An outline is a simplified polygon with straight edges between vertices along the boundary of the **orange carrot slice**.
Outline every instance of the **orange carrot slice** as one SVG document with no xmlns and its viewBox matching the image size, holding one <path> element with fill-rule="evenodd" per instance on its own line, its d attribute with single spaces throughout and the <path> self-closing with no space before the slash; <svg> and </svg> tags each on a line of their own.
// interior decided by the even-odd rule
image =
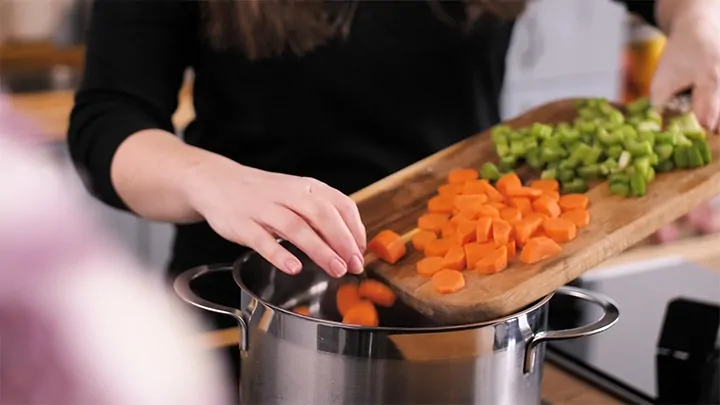
<svg viewBox="0 0 720 405">
<path fill-rule="evenodd" d="M 419 229 L 431 231 L 436 233 L 440 232 L 442 228 L 449 220 L 447 215 L 434 213 L 429 213 L 423 215 L 418 218 L 417 224 Z"/>
<path fill-rule="evenodd" d="M 491 252 L 476 263 L 476 270 L 481 274 L 492 274 L 497 273 L 507 268 L 508 262 L 508 256 L 507 247 L 503 245 Z"/>
<path fill-rule="evenodd" d="M 562 211 L 582 210 L 586 210 L 589 204 L 589 200 L 586 194 L 567 194 L 560 197 L 558 203 Z"/>
<path fill-rule="evenodd" d="M 474 180 L 478 179 L 478 171 L 470 168 L 464 169 L 456 169 L 451 171 L 448 175 L 447 179 L 449 184 L 462 184 Z"/>
<path fill-rule="evenodd" d="M 477 219 L 477 212 L 473 211 L 461 211 L 452 217 L 450 221 L 455 223 L 456 224 L 461 223 L 459 222 L 469 221 Z"/>
<path fill-rule="evenodd" d="M 516 243 L 513 239 L 505 246 L 507 247 L 507 251 L 508 259 L 512 259 L 516 257 L 517 252 L 516 247 Z"/>
<path fill-rule="evenodd" d="M 511 235 L 512 227 L 509 222 L 501 219 L 494 219 L 492 225 L 492 229 L 493 239 L 498 246 L 505 245 L 509 243 Z"/>
<path fill-rule="evenodd" d="M 493 207 L 488 205 L 484 205 L 484 206 L 479 207 L 477 211 L 478 218 L 488 217 L 491 218 L 499 218 L 499 210 Z"/>
<path fill-rule="evenodd" d="M 459 222 L 456 222 L 450 221 L 443 226 L 441 230 L 441 234 L 442 238 L 446 239 L 450 239 L 454 237 L 457 231 L 458 223 Z"/>
<path fill-rule="evenodd" d="M 561 214 L 560 218 L 568 219 L 575 224 L 578 229 L 583 228 L 589 225 L 590 220 L 590 216 L 589 211 L 585 210 L 571 210 L 573 211 L 568 211 Z"/>
<path fill-rule="evenodd" d="M 461 194 L 466 195 L 487 195 L 485 186 L 482 180 L 473 180 L 463 184 L 463 188 Z"/>
<path fill-rule="evenodd" d="M 436 256 L 440 257 L 444 257 L 452 246 L 457 246 L 457 243 L 449 239 L 438 239 L 433 241 L 428 242 L 425 247 L 425 255 L 428 257 Z"/>
<path fill-rule="evenodd" d="M 484 193 L 487 195 L 490 201 L 499 202 L 504 202 L 505 198 L 503 194 L 496 188 L 492 186 L 489 181 L 485 180 L 480 180 L 480 186 L 484 189 Z"/>
<path fill-rule="evenodd" d="M 297 314 L 306 316 L 310 316 L 310 310 L 308 306 L 298 306 L 293 309 L 293 312 L 297 313 Z"/>
<path fill-rule="evenodd" d="M 455 246 L 450 248 L 446 254 L 443 259 L 443 268 L 461 271 L 465 269 L 466 265 L 466 261 L 464 249 L 462 246 Z"/>
<path fill-rule="evenodd" d="M 465 285 L 465 280 L 463 275 L 460 271 L 448 269 L 443 269 L 433 275 L 431 281 L 432 285 L 436 292 L 443 294 L 448 294 L 456 292 L 463 288 Z"/>
<path fill-rule="evenodd" d="M 491 230 L 493 218 L 489 217 L 483 217 L 478 219 L 477 223 L 476 234 L 476 238 L 475 238 L 478 243 L 484 243 L 490 241 L 491 234 Z"/>
<path fill-rule="evenodd" d="M 543 191 L 538 189 L 527 187 L 517 187 L 513 188 L 507 188 L 505 195 L 510 198 L 516 197 L 535 198 L 541 196 L 543 193 Z"/>
<path fill-rule="evenodd" d="M 517 243 L 520 247 L 523 247 L 541 225 L 543 221 L 543 218 L 539 216 L 530 217 L 524 218 L 514 224 L 515 239 Z"/>
<path fill-rule="evenodd" d="M 439 271 L 443 269 L 444 257 L 425 257 L 417 262 L 416 267 L 416 272 L 422 276 L 430 277 Z"/>
<path fill-rule="evenodd" d="M 511 224 L 513 224 L 518 221 L 522 219 L 522 214 L 518 208 L 514 207 L 507 207 L 499 210 L 499 214 L 500 218 L 506 221 Z"/>
<path fill-rule="evenodd" d="M 561 218 L 556 218 L 552 219 L 545 219 L 542 227 L 546 236 L 558 243 L 565 243 L 574 239 L 577 233 L 577 229 L 575 224 L 569 220 Z"/>
<path fill-rule="evenodd" d="M 508 198 L 508 205 L 511 207 L 517 208 L 523 216 L 525 215 L 533 210 L 531 201 L 528 198 L 517 197 L 513 198 Z"/>
<path fill-rule="evenodd" d="M 545 214 L 553 218 L 557 218 L 562 212 L 559 205 L 557 201 L 545 195 L 542 195 L 536 199 L 532 202 L 532 206 L 535 211 L 541 213 Z"/>
<path fill-rule="evenodd" d="M 509 173 L 502 176 L 496 183 L 496 187 L 499 192 L 506 196 L 508 195 L 508 190 L 517 188 L 521 188 L 523 186 L 521 181 L 517 174 L 513 173 Z"/>
<path fill-rule="evenodd" d="M 430 199 L 427 204 L 428 212 L 432 213 L 447 214 L 452 214 L 455 208 L 454 203 L 454 196 L 444 196 L 438 195 Z"/>
<path fill-rule="evenodd" d="M 458 223 L 456 232 L 455 237 L 458 243 L 462 245 L 472 242 L 476 240 L 476 235 L 477 231 L 478 221 L 464 221 L 459 223 Z"/>
<path fill-rule="evenodd" d="M 423 252 L 425 246 L 429 241 L 437 239 L 437 235 L 431 231 L 423 230 L 419 230 L 412 238 L 412 242 L 414 249 L 418 251 Z"/>
<path fill-rule="evenodd" d="M 552 179 L 538 179 L 540 180 L 535 180 L 531 182 L 530 187 L 545 191 L 559 191 L 559 181 Z"/>
<path fill-rule="evenodd" d="M 542 195 L 549 197 L 556 201 L 559 201 L 560 197 L 560 195 L 558 191 L 547 190 L 543 190 Z"/>
<path fill-rule="evenodd" d="M 390 307 L 396 302 L 396 295 L 388 286 L 376 280 L 368 279 L 363 280 L 358 288 L 358 293 L 360 297 L 366 299 L 374 304 L 386 307 Z"/>
<path fill-rule="evenodd" d="M 454 208 L 461 212 L 465 211 L 468 212 L 477 212 L 479 208 L 483 206 L 484 203 L 488 201 L 488 197 L 483 194 L 475 194 L 471 195 L 459 195 L 454 197 Z"/>
<path fill-rule="evenodd" d="M 351 307 L 361 300 L 358 291 L 358 286 L 354 283 L 348 283 L 342 285 L 338 287 L 336 294 L 336 305 L 339 313 L 344 316 Z"/>
<path fill-rule="evenodd" d="M 394 264 L 406 254 L 406 246 L 400 235 L 390 230 L 384 230 L 380 232 L 368 243 L 367 248 L 370 252 L 374 253 L 378 258 L 390 264 Z"/>
<path fill-rule="evenodd" d="M 484 256 L 493 251 L 497 248 L 494 242 L 488 242 L 484 243 L 471 243 L 464 245 L 466 264 L 466 269 L 475 269 L 477 262 L 483 258 Z"/>
<path fill-rule="evenodd" d="M 526 264 L 533 264 L 559 254 L 562 250 L 561 246 L 551 239 L 547 237 L 536 237 L 529 240 L 523 248 L 520 255 L 520 260 Z"/>
<path fill-rule="evenodd" d="M 462 193 L 463 189 L 463 185 L 461 184 L 444 184 L 438 188 L 438 194 L 442 196 L 452 196 L 457 195 Z"/>
<path fill-rule="evenodd" d="M 357 325 L 371 327 L 375 327 L 379 325 L 379 319 L 377 311 L 374 305 L 370 302 L 365 300 L 361 300 L 351 307 L 343 317 L 342 321 L 343 323 Z"/>
<path fill-rule="evenodd" d="M 486 204 L 486 205 L 497 209 L 500 211 L 503 209 L 507 208 L 507 205 L 501 202 L 491 201 L 487 203 Z"/>
</svg>

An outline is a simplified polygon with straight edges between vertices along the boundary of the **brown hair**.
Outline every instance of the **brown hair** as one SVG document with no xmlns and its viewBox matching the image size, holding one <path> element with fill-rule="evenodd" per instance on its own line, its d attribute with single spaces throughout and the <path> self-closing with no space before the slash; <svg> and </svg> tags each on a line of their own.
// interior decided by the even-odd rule
<svg viewBox="0 0 720 405">
<path fill-rule="evenodd" d="M 251 59 L 256 59 L 277 56 L 288 50 L 297 55 L 301 55 L 339 36 L 348 36 L 358 0 L 208 0 L 205 5 L 207 32 L 213 45 L 220 48 L 232 47 L 239 44 Z M 487 12 L 503 19 L 513 19 L 519 16 L 524 9 L 526 0 L 463 0 L 467 10 L 467 21 L 458 21 L 445 13 L 437 0 L 428 0 L 435 14 L 444 22 L 469 29 L 481 14 Z"/>
</svg>

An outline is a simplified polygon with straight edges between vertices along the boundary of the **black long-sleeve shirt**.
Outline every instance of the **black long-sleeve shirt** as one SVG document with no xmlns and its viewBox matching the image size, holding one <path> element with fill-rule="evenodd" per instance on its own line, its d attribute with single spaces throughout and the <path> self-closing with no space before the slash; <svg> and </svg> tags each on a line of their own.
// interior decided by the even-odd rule
<svg viewBox="0 0 720 405">
<path fill-rule="evenodd" d="M 127 209 L 109 180 L 111 160 L 118 146 L 130 135 L 143 129 L 160 129 L 175 132 L 170 118 L 177 106 L 178 93 L 186 68 L 194 69 L 194 104 L 197 119 L 185 130 L 185 141 L 260 169 L 314 177 L 349 194 L 499 121 L 498 103 L 504 77 L 505 59 L 513 23 L 483 16 L 469 36 L 439 20 L 425 1 L 395 2 L 360 2 L 348 39 L 338 39 L 301 58 L 290 56 L 251 62 L 239 51 L 218 51 L 209 46 L 204 36 L 199 1 L 111 1 L 95 2 L 88 37 L 85 76 L 76 97 L 68 138 L 73 161 L 89 176 L 91 189 L 98 198 L 119 209 Z M 178 227 L 171 266 L 172 273 L 203 263 L 234 260 L 242 249 L 220 238 L 205 223 Z M 625 0 L 630 9 L 653 22 L 653 2 Z M 449 15 L 463 15 L 461 3 L 441 2 Z"/>
</svg>

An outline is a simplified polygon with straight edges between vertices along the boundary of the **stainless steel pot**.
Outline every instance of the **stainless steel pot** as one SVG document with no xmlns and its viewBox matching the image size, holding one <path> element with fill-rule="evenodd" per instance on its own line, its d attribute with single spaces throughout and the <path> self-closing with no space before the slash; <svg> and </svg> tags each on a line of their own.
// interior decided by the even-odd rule
<svg viewBox="0 0 720 405">
<path fill-rule="evenodd" d="M 564 286 L 556 292 L 591 302 L 601 307 L 604 313 L 595 323 L 574 329 L 547 331 L 547 320 L 549 295 L 519 312 L 497 320 L 469 325 L 446 326 L 436 324 L 401 302 L 389 309 L 379 308 L 380 328 L 356 327 L 339 323 L 340 316 L 335 307 L 335 293 L 338 286 L 354 276 L 348 275 L 339 280 L 329 277 L 294 246 L 284 244 L 303 261 L 303 271 L 297 276 L 286 275 L 252 252 L 231 265 L 208 265 L 189 270 L 175 278 L 174 289 L 183 300 L 200 308 L 234 317 L 239 324 L 241 363 L 240 399 L 243 404 L 283 405 L 298 404 L 493 404 L 538 404 L 546 341 L 583 337 L 606 330 L 618 320 L 618 308 L 608 297 Z M 193 280 L 209 273 L 231 271 L 240 289 L 240 309 L 218 305 L 196 296 L 190 288 Z M 312 317 L 301 316 L 290 311 L 297 305 L 309 305 Z"/>
</svg>

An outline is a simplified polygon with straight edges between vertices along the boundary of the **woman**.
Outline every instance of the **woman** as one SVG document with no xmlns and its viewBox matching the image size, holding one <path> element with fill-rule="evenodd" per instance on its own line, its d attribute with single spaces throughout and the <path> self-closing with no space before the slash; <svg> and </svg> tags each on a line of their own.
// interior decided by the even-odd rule
<svg viewBox="0 0 720 405">
<path fill-rule="evenodd" d="M 356 206 L 346 195 L 500 121 L 498 103 L 513 20 L 522 10 L 522 1 L 412 2 L 212 1 L 97 1 L 92 14 L 84 81 L 77 94 L 69 132 L 70 149 L 75 162 L 89 177 L 91 190 L 106 203 L 152 220 L 178 223 L 170 269 L 173 274 L 199 264 L 233 260 L 248 246 L 279 268 L 291 274 L 301 270 L 299 261 L 275 242 L 275 235 L 289 239 L 332 275 L 362 272 L 366 234 Z M 720 120 L 720 3 L 716 0 L 626 1 L 628 7 L 669 32 L 670 38 L 653 86 L 654 101 L 662 103 L 687 86 L 695 86 L 695 111 L 707 128 L 716 129 Z M 191 67 L 195 74 L 194 100 L 197 118 L 185 132 L 185 143 L 175 136 L 171 121 L 185 69 Z"/>
</svg>

